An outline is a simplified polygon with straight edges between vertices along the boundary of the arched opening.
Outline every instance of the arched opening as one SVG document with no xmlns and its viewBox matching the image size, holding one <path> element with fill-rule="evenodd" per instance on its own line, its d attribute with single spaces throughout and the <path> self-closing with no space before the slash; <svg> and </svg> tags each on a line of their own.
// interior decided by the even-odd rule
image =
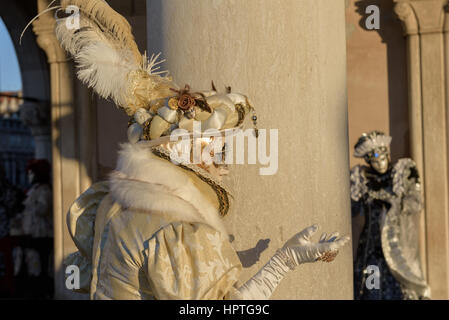
<svg viewBox="0 0 449 320">
<path fill-rule="evenodd" d="M 22 101 L 22 81 L 20 69 L 14 46 L 8 31 L 2 19 L 0 17 L 0 42 L 1 46 L 0 53 L 0 142 L 0 164 L 5 170 L 6 177 L 10 183 L 23 189 L 28 188 L 29 184 L 27 180 L 25 169 L 28 161 L 34 158 L 34 141 L 30 129 L 21 122 L 19 111 Z"/>
<path fill-rule="evenodd" d="M 48 67 L 45 55 L 37 45 L 35 35 L 31 32 L 27 33 L 19 45 L 20 34 L 26 24 L 37 12 L 36 4 L 28 1 L 12 1 L 3 7 L 0 16 L 0 296 L 19 298 L 51 298 L 53 289 L 53 273 L 51 252 L 53 251 L 52 200 L 50 180 L 51 143 L 50 106 L 49 102 L 50 98 Z M 37 216 L 45 215 L 45 222 Z"/>
</svg>

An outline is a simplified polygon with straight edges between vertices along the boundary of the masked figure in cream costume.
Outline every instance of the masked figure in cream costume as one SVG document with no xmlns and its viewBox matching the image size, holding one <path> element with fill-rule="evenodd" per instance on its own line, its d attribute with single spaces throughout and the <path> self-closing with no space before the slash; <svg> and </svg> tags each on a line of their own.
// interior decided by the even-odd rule
<svg viewBox="0 0 449 320">
<path fill-rule="evenodd" d="M 222 134 L 226 129 L 240 128 L 246 116 L 251 113 L 254 124 L 256 120 L 254 111 L 246 96 L 229 92 L 222 94 L 217 92 L 213 86 L 212 91 L 192 92 L 188 86 L 181 89 L 167 76 L 157 71 L 156 57 L 149 59 L 139 53 L 127 21 L 101 0 L 60 1 L 62 10 L 71 5 L 78 6 L 80 14 L 80 29 L 70 28 L 65 18 L 57 22 L 56 33 L 61 44 L 73 57 L 79 69 L 78 77 L 103 97 L 111 99 L 131 117 L 128 129 L 129 142 L 121 146 L 117 167 L 107 182 L 96 183 L 79 197 L 71 207 L 67 218 L 68 228 L 79 250 L 66 258 L 65 265 L 79 265 L 81 273 L 81 292 L 89 292 L 91 299 L 268 299 L 286 273 L 294 269 L 300 264 L 318 261 L 332 261 L 349 238 L 323 234 L 318 242 L 310 239 L 317 230 L 317 225 L 309 227 L 295 235 L 248 281 L 239 287 L 238 282 L 242 266 L 235 251 L 232 247 L 221 219 L 229 210 L 229 192 L 220 179 L 227 169 L 217 162 L 201 162 L 194 164 L 184 158 L 175 163 L 170 160 L 174 150 L 179 150 L 179 144 L 170 142 L 170 134 L 177 130 L 189 138 L 190 146 L 198 143 L 202 151 L 221 139 L 216 137 L 193 139 L 191 134 L 196 123 L 200 123 L 202 132 L 209 130 Z M 218 156 L 220 152 L 215 149 L 208 152 L 212 156 Z"/>
</svg>

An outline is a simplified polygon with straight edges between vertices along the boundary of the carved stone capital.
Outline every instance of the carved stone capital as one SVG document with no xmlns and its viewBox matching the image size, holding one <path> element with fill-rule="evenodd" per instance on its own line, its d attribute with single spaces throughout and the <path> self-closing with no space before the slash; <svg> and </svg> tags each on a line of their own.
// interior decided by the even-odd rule
<svg viewBox="0 0 449 320">
<path fill-rule="evenodd" d="M 404 34 L 406 35 L 410 35 L 417 34 L 418 32 L 418 22 L 416 16 L 410 3 L 404 2 L 400 2 L 395 4 L 394 11 L 398 17 L 401 21 L 403 28 Z"/>
<path fill-rule="evenodd" d="M 436 33 L 442 33 L 445 28 L 445 8 L 448 4 L 448 0 L 394 0 L 396 3 L 394 10 L 397 15 L 402 22 L 405 35 Z"/>
<path fill-rule="evenodd" d="M 49 63 L 65 62 L 68 60 L 65 52 L 60 45 L 56 37 L 55 33 L 55 29 L 56 21 L 52 12 L 52 10 L 40 16 L 37 20 L 33 22 L 33 30 L 37 37 L 37 42 L 40 47 L 45 51 Z M 38 7 L 39 13 L 46 8 L 47 1 L 43 0 L 38 0 Z"/>
<path fill-rule="evenodd" d="M 449 0 L 448 2 L 444 7 L 444 26 L 443 28 L 445 33 L 449 32 Z"/>
</svg>

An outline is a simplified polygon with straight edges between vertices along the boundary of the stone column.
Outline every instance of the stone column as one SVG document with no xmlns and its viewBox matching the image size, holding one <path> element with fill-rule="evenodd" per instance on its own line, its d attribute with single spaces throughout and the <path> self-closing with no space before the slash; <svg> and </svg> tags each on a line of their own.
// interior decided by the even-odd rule
<svg viewBox="0 0 449 320">
<path fill-rule="evenodd" d="M 344 0 L 322 0 L 308 1 L 286 0 L 214 0 L 185 1 L 181 0 L 147 0 L 147 8 L 149 53 L 161 51 L 167 61 L 165 65 L 179 85 L 190 84 L 193 89 L 209 89 L 212 79 L 221 91 L 227 86 L 250 97 L 257 111 L 259 127 L 265 129 L 279 129 L 279 169 L 273 176 L 259 176 L 259 165 L 235 165 L 231 171 L 231 182 L 235 200 L 233 208 L 226 220 L 228 230 L 235 238 L 233 244 L 237 251 L 254 248 L 260 239 L 270 239 L 269 247 L 261 253 L 259 261 L 255 261 L 261 250 L 253 249 L 254 255 L 245 261 L 243 281 L 253 275 L 290 236 L 313 223 L 319 223 L 324 231 L 338 230 L 343 234 L 350 234 L 349 166 L 347 121 L 345 15 Z M 347 245 L 333 264 L 318 263 L 305 265 L 290 273 L 277 289 L 273 299 L 353 299 L 352 249 Z"/>
<path fill-rule="evenodd" d="M 432 292 L 432 298 L 439 299 L 449 299 L 449 245 L 448 170 L 448 140 L 447 131 L 449 103 L 448 97 L 449 91 L 447 82 L 449 78 L 448 21 L 449 16 L 444 10 L 448 0 L 395 0 L 396 4 L 395 11 L 403 23 L 404 31 L 408 41 L 409 96 L 410 114 L 410 130 L 412 155 L 417 163 L 423 177 L 423 181 L 425 200 L 425 211 L 421 223 L 421 247 L 425 249 L 427 276 Z"/>
<path fill-rule="evenodd" d="M 91 105 L 87 90 L 74 81 L 73 67 L 56 38 L 54 30 L 56 22 L 52 13 L 48 13 L 39 17 L 33 24 L 33 30 L 37 37 L 38 44 L 45 52 L 47 56 L 50 70 L 51 94 L 51 127 L 53 183 L 54 246 L 55 280 L 55 298 L 75 298 L 75 294 L 65 288 L 65 271 L 62 264 L 66 255 L 76 250 L 68 232 L 66 224 L 66 214 L 70 205 L 85 189 L 89 187 L 95 177 L 96 169 L 96 153 L 95 110 Z M 50 0 L 37 0 L 39 13 L 46 9 L 49 4 Z"/>
</svg>

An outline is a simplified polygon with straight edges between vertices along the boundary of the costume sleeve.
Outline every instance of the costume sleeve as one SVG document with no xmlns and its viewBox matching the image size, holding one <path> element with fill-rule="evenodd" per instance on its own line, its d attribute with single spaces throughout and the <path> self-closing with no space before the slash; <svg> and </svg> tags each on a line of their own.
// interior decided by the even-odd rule
<svg viewBox="0 0 449 320">
<path fill-rule="evenodd" d="M 359 165 L 355 165 L 350 171 L 350 192 L 351 200 L 355 202 L 359 201 L 363 196 L 366 191 L 366 179 L 364 174 L 363 167 Z"/>
<path fill-rule="evenodd" d="M 149 240 L 146 251 L 147 259 L 147 276 L 156 299 L 223 299 L 229 297 L 231 292 L 235 290 L 234 286 L 238 279 L 242 267 L 237 255 L 228 240 L 223 237 L 220 232 L 207 225 L 200 223 L 172 223 L 161 229 Z"/>
<path fill-rule="evenodd" d="M 399 159 L 393 169 L 393 192 L 399 196 L 400 208 L 398 208 L 403 214 L 407 214 L 409 215 L 418 213 L 422 210 L 423 204 L 423 200 L 421 190 L 421 186 L 419 174 L 415 162 L 411 159 L 406 158 L 404 159 Z"/>
<path fill-rule="evenodd" d="M 402 200 L 402 212 L 409 215 L 418 213 L 422 210 L 423 206 L 423 199 L 421 191 L 421 186 L 420 179 L 418 171 L 414 162 L 410 161 L 403 161 L 410 167 L 406 171 L 406 177 L 404 177 L 404 192 Z"/>
<path fill-rule="evenodd" d="M 402 212 L 408 214 L 414 214 L 418 213 L 422 210 L 423 204 L 423 202 L 419 183 L 415 183 L 412 187 L 410 187 L 406 194 L 404 196 L 402 200 Z"/>
</svg>

